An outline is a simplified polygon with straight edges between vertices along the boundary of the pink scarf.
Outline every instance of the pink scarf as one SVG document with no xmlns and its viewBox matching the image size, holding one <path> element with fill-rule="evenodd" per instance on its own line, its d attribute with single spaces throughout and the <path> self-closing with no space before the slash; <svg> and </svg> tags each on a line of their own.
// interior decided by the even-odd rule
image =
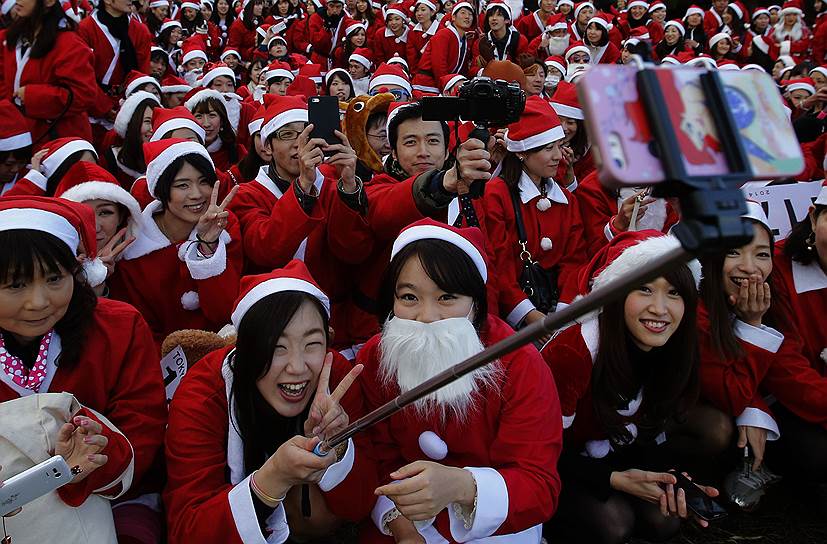
<svg viewBox="0 0 827 544">
<path fill-rule="evenodd" d="M 29 370 L 24 364 L 21 359 L 8 352 L 5 346 L 5 342 L 1 333 L 0 335 L 0 363 L 4 372 L 11 377 L 12 381 L 19 386 L 37 393 L 47 374 L 47 362 L 49 346 L 52 337 L 53 331 L 49 331 L 41 340 L 38 353 L 33 367 Z"/>
</svg>

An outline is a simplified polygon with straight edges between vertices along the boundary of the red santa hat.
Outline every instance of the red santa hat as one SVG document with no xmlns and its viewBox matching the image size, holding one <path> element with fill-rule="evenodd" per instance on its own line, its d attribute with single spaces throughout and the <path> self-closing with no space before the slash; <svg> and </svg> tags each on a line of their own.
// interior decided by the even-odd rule
<svg viewBox="0 0 827 544">
<path fill-rule="evenodd" d="M 443 93 L 451 89 L 455 86 L 460 83 L 468 80 L 468 78 L 461 74 L 448 74 L 440 78 L 440 88 Z"/>
<path fill-rule="evenodd" d="M 827 206 L 827 180 L 823 182 L 822 187 L 814 203 L 816 205 Z"/>
<path fill-rule="evenodd" d="M 570 44 L 566 50 L 564 56 L 565 61 L 568 63 L 568 59 L 574 54 L 580 52 L 586 52 L 591 58 L 591 53 L 588 47 L 582 41 L 578 40 Z"/>
<path fill-rule="evenodd" d="M 162 23 L 159 28 L 159 33 L 164 31 L 170 28 L 175 27 L 182 28 L 180 21 L 167 18 Z"/>
<path fill-rule="evenodd" d="M 649 6 L 649 13 L 652 13 L 660 9 L 667 9 L 666 5 L 661 1 L 657 1 Z"/>
<path fill-rule="evenodd" d="M 664 57 L 661 61 L 661 65 L 665 65 L 676 66 L 682 64 L 675 54 L 671 54 Z"/>
<path fill-rule="evenodd" d="M 367 26 L 364 22 L 355 20 L 349 20 L 346 24 L 344 28 L 344 35 L 341 41 L 346 41 L 349 36 L 354 32 L 360 29 L 366 30 Z"/>
<path fill-rule="evenodd" d="M 335 75 L 339 75 L 347 80 L 353 87 L 353 81 L 351 76 L 348 71 L 342 68 L 334 68 L 334 69 L 327 71 L 324 76 L 324 81 L 325 85 L 329 88 L 331 78 Z"/>
<path fill-rule="evenodd" d="M 286 38 L 280 35 L 276 35 L 270 37 L 267 42 L 267 46 L 268 50 L 273 46 L 276 41 L 281 42 L 282 45 L 287 46 L 287 42 Z"/>
<path fill-rule="evenodd" d="M 274 61 L 268 66 L 265 77 L 268 84 L 275 79 L 285 77 L 292 81 L 295 77 L 291 70 L 289 64 L 279 61 Z"/>
<path fill-rule="evenodd" d="M 69 168 L 55 190 L 55 196 L 68 200 L 80 203 L 90 200 L 100 199 L 119 204 L 125 207 L 130 215 L 127 221 L 128 235 L 133 235 L 138 231 L 143 221 L 140 204 L 130 193 L 123 189 L 111 173 L 99 165 L 82 161 L 76 163 Z"/>
<path fill-rule="evenodd" d="M 328 297 L 320 288 L 312 277 L 304 262 L 294 258 L 284 267 L 265 274 L 246 276 L 242 278 L 240 286 L 240 295 L 235 304 L 230 319 L 237 331 L 245 315 L 256 303 L 273 294 L 287 292 L 301 292 L 312 296 L 324 307 L 326 314 L 330 316 L 330 301 Z"/>
<path fill-rule="evenodd" d="M 763 14 L 764 15 L 770 16 L 770 12 L 768 8 L 764 7 L 755 7 L 751 15 L 751 20 L 753 21 L 759 16 Z"/>
<path fill-rule="evenodd" d="M 565 135 L 557 114 L 549 102 L 537 96 L 532 96 L 527 99 L 524 111 L 519 120 L 509 125 L 505 132 L 506 149 L 511 152 L 522 152 L 534 149 L 562 139 Z"/>
<path fill-rule="evenodd" d="M 729 40 L 732 44 L 732 37 L 727 33 L 723 32 L 719 32 L 711 37 L 709 40 L 709 50 L 713 50 L 716 45 L 721 41 L 725 39 Z"/>
<path fill-rule="evenodd" d="M 673 27 L 679 32 L 681 36 L 685 36 L 685 28 L 681 20 L 677 19 L 668 21 L 664 25 L 664 30 L 669 27 Z"/>
<path fill-rule="evenodd" d="M 217 77 L 226 76 L 235 84 L 235 74 L 232 69 L 228 67 L 225 63 L 220 62 L 218 63 L 210 63 L 205 66 L 204 73 L 199 82 L 202 87 L 208 87 Z"/>
<path fill-rule="evenodd" d="M 163 94 L 186 93 L 193 89 L 186 81 L 174 75 L 169 74 L 163 78 L 161 84 L 161 91 Z"/>
<path fill-rule="evenodd" d="M 393 101 L 388 105 L 386 125 L 386 129 L 389 129 L 392 119 L 399 113 L 403 110 L 408 107 L 414 106 L 418 104 L 417 102 L 403 101 Z"/>
<path fill-rule="evenodd" d="M 290 84 L 286 90 L 286 94 L 289 96 L 297 96 L 302 98 L 306 101 L 308 101 L 310 97 L 315 96 L 319 94 L 315 83 L 309 77 L 302 75 L 297 75 L 293 81 Z"/>
<path fill-rule="evenodd" d="M 434 2 L 430 0 L 416 0 L 414 3 L 414 9 L 420 4 L 422 4 L 429 8 L 433 11 L 435 12 L 439 11 L 438 5 L 438 2 Z"/>
<path fill-rule="evenodd" d="M 65 160 L 76 153 L 87 151 L 91 153 L 97 161 L 98 157 L 97 151 L 91 143 L 81 138 L 73 137 L 66 137 L 53 140 L 44 144 L 43 148 L 49 150 L 41 161 L 41 169 L 44 176 L 48 178 L 63 164 Z"/>
<path fill-rule="evenodd" d="M 630 30 L 629 34 L 630 38 L 628 39 L 646 40 L 650 40 L 650 35 L 647 26 L 640 26 Z"/>
<path fill-rule="evenodd" d="M 738 15 L 739 19 L 744 20 L 744 17 L 747 12 L 745 8 L 739 2 L 735 1 L 736 2 L 730 2 L 728 6 L 730 8 Z"/>
<path fill-rule="evenodd" d="M 562 74 L 566 73 L 565 61 L 563 57 L 559 56 L 549 56 L 544 62 L 547 68 L 551 67 L 556 69 Z"/>
<path fill-rule="evenodd" d="M 649 7 L 650 7 L 649 3 L 643 0 L 633 0 L 627 4 L 627 10 L 628 10 L 634 7 L 640 7 L 644 8 L 648 11 Z"/>
<path fill-rule="evenodd" d="M 409 18 L 404 6 L 402 3 L 397 3 L 395 4 L 389 4 L 386 9 L 384 16 L 385 22 L 392 15 L 396 15 L 403 19 L 403 21 L 408 21 Z"/>
<path fill-rule="evenodd" d="M 575 85 L 561 80 L 556 88 L 554 94 L 551 99 L 550 103 L 552 107 L 559 116 L 580 120 L 584 120 L 584 114 L 580 106 Z"/>
<path fill-rule="evenodd" d="M 471 11 L 472 14 L 475 14 L 476 12 L 474 5 L 467 1 L 463 0 L 464 1 L 457 2 L 452 9 L 451 14 L 453 17 L 460 9 L 465 8 Z"/>
<path fill-rule="evenodd" d="M 363 47 L 355 49 L 353 53 L 349 56 L 349 61 L 354 61 L 360 64 L 365 67 L 369 71 L 372 67 L 372 50 Z"/>
<path fill-rule="evenodd" d="M 13 196 L 0 199 L 0 231 L 7 231 L 23 229 L 41 231 L 56 237 L 67 246 L 72 253 L 78 256 L 81 251 L 88 258 L 82 265 L 88 284 L 94 287 L 102 283 L 106 279 L 107 269 L 100 260 L 95 258 L 97 253 L 96 228 L 94 211 L 86 205 L 58 198 L 29 196 Z"/>
<path fill-rule="evenodd" d="M 587 26 L 593 23 L 599 26 L 608 32 L 611 28 L 612 24 L 599 13 L 591 18 L 587 22 Z"/>
<path fill-rule="evenodd" d="M 307 77 L 316 84 L 322 84 L 322 73 L 321 66 L 318 64 L 308 63 L 301 66 L 298 73 L 299 74 Z"/>
<path fill-rule="evenodd" d="M 202 39 L 197 35 L 189 38 L 182 43 L 182 56 L 181 65 L 186 65 L 189 61 L 200 58 L 206 62 L 208 58 L 205 51 L 205 45 Z"/>
<path fill-rule="evenodd" d="M 146 176 L 147 188 L 151 196 L 158 198 L 155 192 L 159 179 L 170 165 L 179 157 L 192 154 L 199 155 L 207 159 L 214 169 L 213 162 L 205 147 L 200 143 L 178 138 L 168 138 L 153 142 L 145 143 L 143 148 L 146 165 Z"/>
<path fill-rule="evenodd" d="M 698 6 L 693 4 L 688 8 L 684 17 L 684 20 L 692 15 L 698 15 L 702 17 L 705 15 L 704 10 Z"/>
<path fill-rule="evenodd" d="M 507 19 L 512 20 L 512 13 L 511 8 L 508 3 L 507 3 L 502 0 L 494 0 L 487 4 L 485 9 L 486 15 L 495 8 L 501 8 L 505 13 Z"/>
<path fill-rule="evenodd" d="M 251 120 L 248 124 L 248 131 L 251 136 L 260 131 L 262 127 L 265 115 L 266 109 L 266 105 L 261 105 L 257 110 L 255 114 Z M 264 95 L 267 96 L 274 96 L 272 95 Z"/>
<path fill-rule="evenodd" d="M 717 62 L 718 70 L 723 71 L 740 71 L 740 66 L 735 61 L 726 59 L 722 59 Z"/>
<path fill-rule="evenodd" d="M 225 61 L 226 57 L 230 55 L 234 55 L 240 60 L 241 60 L 241 56 L 238 50 L 237 50 L 233 48 L 227 48 L 221 53 L 220 58 L 221 61 Z"/>
<path fill-rule="evenodd" d="M 703 67 L 710 70 L 717 70 L 717 64 L 713 58 L 707 54 L 701 53 L 685 62 L 685 66 L 699 67 Z"/>
<path fill-rule="evenodd" d="M 149 8 L 152 9 L 164 7 L 169 7 L 169 1 L 167 0 L 152 0 L 149 4 Z"/>
<path fill-rule="evenodd" d="M 180 4 L 180 9 L 191 8 L 191 9 L 200 10 L 201 5 L 200 0 L 185 0 Z"/>
<path fill-rule="evenodd" d="M 783 6 L 780 12 L 780 16 L 784 16 L 788 14 L 795 14 L 799 16 L 799 17 L 803 16 L 803 11 L 800 3 L 796 0 L 788 0 L 783 3 Z"/>
<path fill-rule="evenodd" d="M 583 2 L 579 2 L 574 5 L 574 19 L 577 20 L 580 12 L 585 8 L 589 7 L 593 10 L 595 10 L 595 7 L 593 3 L 589 1 L 585 1 Z"/>
<path fill-rule="evenodd" d="M 216 100 L 224 106 L 225 99 L 223 94 L 213 89 L 207 89 L 199 87 L 191 90 L 185 97 L 184 106 L 192 112 L 196 107 L 199 104 L 211 98 Z"/>
<path fill-rule="evenodd" d="M 70 19 L 76 23 L 80 23 L 81 19 L 79 13 L 77 0 L 60 0 L 60 5 L 66 17 Z"/>
<path fill-rule="evenodd" d="M 780 5 L 771 5 L 766 8 L 771 12 L 774 11 L 780 11 L 781 7 Z"/>
<path fill-rule="evenodd" d="M 386 85 L 396 85 L 406 89 L 408 93 L 412 92 L 411 84 L 407 76 L 401 67 L 386 63 L 382 63 L 377 69 L 371 78 L 369 84 L 369 93 Z"/>
<path fill-rule="evenodd" d="M 405 247 L 420 240 L 433 239 L 445 241 L 455 246 L 466 254 L 472 261 L 480 274 L 483 282 L 487 282 L 488 276 L 486 260 L 485 242 L 481 231 L 478 227 L 459 228 L 427 218 L 414 223 L 402 230 L 392 245 L 391 260 Z"/>
<path fill-rule="evenodd" d="M 29 131 L 27 122 L 15 105 L 5 98 L 0 101 L 0 151 L 5 152 L 20 149 L 32 145 L 32 139 Z"/>
<path fill-rule="evenodd" d="M 813 80 L 807 76 L 803 78 L 798 78 L 790 80 L 782 81 L 782 83 L 785 87 L 785 92 L 790 93 L 797 90 L 804 90 L 810 93 L 810 95 L 815 94 L 815 84 Z"/>
<path fill-rule="evenodd" d="M 308 123 L 307 103 L 297 96 L 277 96 L 267 108 L 265 114 L 262 126 L 260 130 L 260 135 L 262 142 L 266 142 L 270 136 L 286 124 L 297 122 Z"/>
<path fill-rule="evenodd" d="M 129 96 L 122 104 L 114 120 L 114 130 L 121 138 L 125 138 L 128 126 L 137 108 L 143 103 L 148 101 L 156 106 L 161 106 L 158 98 L 153 94 L 146 91 L 136 91 Z"/>
<path fill-rule="evenodd" d="M 203 143 L 206 137 L 204 129 L 197 121 L 189 109 L 183 106 L 178 106 L 173 108 L 155 108 L 152 119 L 153 133 L 150 139 L 151 142 L 157 141 L 163 139 L 170 133 L 175 130 L 182 128 L 188 128 L 197 134 Z"/>
<path fill-rule="evenodd" d="M 154 77 L 147 75 L 135 70 L 131 70 L 126 76 L 125 83 L 124 97 L 129 98 L 138 88 L 150 83 L 155 86 L 160 94 L 161 90 L 161 85 Z"/>
<path fill-rule="evenodd" d="M 559 30 L 566 30 L 568 33 L 568 24 L 565 15 L 559 13 L 547 17 L 545 30 L 549 32 Z"/>
<path fill-rule="evenodd" d="M 568 7 L 573 8 L 575 4 L 574 4 L 573 0 L 559 0 L 557 4 L 558 9 L 558 11 L 560 6 L 565 5 L 570 6 Z"/>
</svg>

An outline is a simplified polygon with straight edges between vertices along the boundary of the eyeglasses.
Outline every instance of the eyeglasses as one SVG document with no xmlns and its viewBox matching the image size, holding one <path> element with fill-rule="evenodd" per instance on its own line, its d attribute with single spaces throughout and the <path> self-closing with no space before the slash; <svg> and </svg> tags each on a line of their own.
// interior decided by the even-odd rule
<svg viewBox="0 0 827 544">
<path fill-rule="evenodd" d="M 396 101 L 407 101 L 411 98 L 410 94 L 406 91 L 402 89 L 382 90 L 378 89 L 375 89 L 369 92 L 369 96 L 374 96 L 383 92 L 387 92 L 392 93 Z"/>
<path fill-rule="evenodd" d="M 293 141 L 297 139 L 301 133 L 301 131 L 294 130 L 290 129 L 282 129 L 284 130 L 279 130 L 274 133 L 275 138 L 281 141 Z"/>
<path fill-rule="evenodd" d="M 369 137 L 385 140 L 387 139 L 387 134 L 386 132 L 376 133 L 369 133 L 369 132 L 365 134 Z"/>
</svg>

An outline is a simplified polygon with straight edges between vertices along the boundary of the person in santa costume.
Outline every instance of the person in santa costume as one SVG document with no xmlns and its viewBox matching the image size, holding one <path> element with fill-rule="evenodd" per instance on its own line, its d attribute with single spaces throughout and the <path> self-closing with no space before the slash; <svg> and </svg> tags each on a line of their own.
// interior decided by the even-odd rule
<svg viewBox="0 0 827 544">
<path fill-rule="evenodd" d="M 584 44 L 589 50 L 590 58 L 592 64 L 616 64 L 620 57 L 620 51 L 618 47 L 609 41 L 609 29 L 612 24 L 603 17 L 598 15 L 591 18 L 586 25 L 586 33 L 583 39 Z"/>
<path fill-rule="evenodd" d="M 729 4 L 729 0 L 714 0 L 711 3 L 711 7 L 703 15 L 703 29 L 705 34 L 710 37 L 716 34 L 719 28 L 724 24 L 723 15 L 726 9 Z"/>
<path fill-rule="evenodd" d="M 417 71 L 413 78 L 413 84 L 418 91 L 439 95 L 439 81 L 443 76 L 454 73 L 468 76 L 475 46 L 476 35 L 473 31 L 476 27 L 475 7 L 467 1 L 462 1 L 455 4 L 451 11 L 451 22 L 440 28 L 427 44 L 418 65 Z"/>
<path fill-rule="evenodd" d="M 197 120 L 185 106 L 179 106 L 172 108 L 154 108 L 152 116 L 152 134 L 150 138 L 151 142 L 169 138 L 176 138 L 188 140 L 204 144 L 206 138 L 206 134 L 203 127 L 199 124 Z"/>
<path fill-rule="evenodd" d="M 542 34 L 547 28 L 549 18 L 555 15 L 555 7 L 556 2 L 553 0 L 541 0 L 538 4 L 539 9 L 527 15 L 523 15 L 516 20 L 515 24 L 515 28 L 530 42 Z"/>
<path fill-rule="evenodd" d="M 774 476 L 764 465 L 764 459 L 775 469 L 808 484 L 823 486 L 827 483 L 827 469 L 822 462 L 827 452 L 827 377 L 819 374 L 804 356 L 805 351 L 795 327 L 788 297 L 779 298 L 773 288 L 773 238 L 771 228 L 761 206 L 748 200 L 746 218 L 752 226 L 754 237 L 750 243 L 738 248 L 702 256 L 703 276 L 698 324 L 701 359 L 700 373 L 702 393 L 712 404 L 734 418 L 738 429 L 738 448 L 748 447 L 751 469 L 747 472 L 738 467 L 724 484 L 734 498 L 752 494 L 749 488 L 762 487 L 774 481 Z"/>
<path fill-rule="evenodd" d="M 377 479 L 367 432 L 359 435 L 321 457 L 312 451 L 321 440 L 334 434 L 363 412 L 359 386 L 351 387 L 363 366 L 354 366 L 329 347 L 330 302 L 301 261 L 293 260 L 285 267 L 270 273 L 245 278 L 231 318 L 237 333 L 235 344 L 211 353 L 191 368 L 175 395 L 170 408 L 170 421 L 166 455 L 169 479 L 165 494 L 171 544 L 208 542 L 241 543 L 282 543 L 290 537 L 296 540 L 331 538 L 344 519 L 358 521 L 369 514 Z"/>
<path fill-rule="evenodd" d="M 827 376 L 827 341 L 825 337 L 822 311 L 827 305 L 827 212 L 827 183 L 822 188 L 808 213 L 792 230 L 785 240 L 777 245 L 774 255 L 775 279 L 776 291 L 781 290 L 777 297 L 786 298 L 790 305 L 795 325 L 804 343 L 804 354 L 812 366 L 823 375 Z"/>
<path fill-rule="evenodd" d="M 476 49 L 474 57 L 477 61 L 476 65 L 484 67 L 490 60 L 509 60 L 516 63 L 519 56 L 528 52 L 528 40 L 512 24 L 512 17 L 511 8 L 505 1 L 497 0 L 487 4 L 483 24 L 483 35 L 476 43 Z"/>
<path fill-rule="evenodd" d="M 804 13 L 798 1 L 794 0 L 786 0 L 780 14 L 779 21 L 774 25 L 772 34 L 768 39 L 774 40 L 779 47 L 779 54 L 792 56 L 798 63 L 808 58 L 812 33 L 803 20 Z M 820 62 L 817 58 L 815 62 Z"/>
<path fill-rule="evenodd" d="M 558 515 L 547 527 L 549 537 L 557 530 L 575 531 L 579 540 L 603 544 L 621 544 L 633 536 L 665 542 L 680 530 L 680 518 L 688 517 L 684 495 L 678 493 L 676 476 L 665 471 L 687 456 L 684 440 L 672 445 L 677 430 L 693 417 L 702 416 L 708 429 L 717 421 L 730 430 L 719 443 L 719 452 L 729 445 L 731 426 L 725 414 L 705 406 L 701 412 L 693 412 L 699 392 L 695 321 L 701 265 L 692 260 L 645 284 L 560 332 L 541 353 L 555 376 L 561 403 L 564 432 L 564 448 L 559 465 L 564 485 Z M 581 274 L 578 287 L 582 294 L 604 287 L 681 246 L 675 238 L 652 230 L 623 233 L 598 252 Z M 691 452 L 712 454 L 706 441 L 698 440 Z M 713 498 L 719 492 L 708 486 L 702 489 Z"/>
<path fill-rule="evenodd" d="M 246 155 L 247 149 L 239 142 L 228 111 L 227 100 L 221 92 L 211 89 L 198 88 L 191 91 L 184 104 L 205 131 L 205 145 L 217 170 L 225 171 Z M 238 105 L 239 109 L 236 115 L 240 115 L 240 103 L 231 98 L 229 103 Z M 235 118 L 237 123 L 239 118 Z"/>
<path fill-rule="evenodd" d="M 220 32 L 217 26 L 210 21 L 206 20 L 201 10 L 202 1 L 198 0 L 184 0 L 181 4 L 177 16 L 182 25 L 182 29 L 188 36 L 199 35 L 204 41 L 209 59 L 216 59 L 220 53 L 221 47 L 221 41 Z"/>
<path fill-rule="evenodd" d="M 23 178 L 26 169 L 32 158 L 32 139 L 25 119 L 15 105 L 8 100 L 2 99 L 0 103 L 0 197 L 15 186 L 18 180 Z"/>
<path fill-rule="evenodd" d="M 114 134 L 108 136 L 104 139 L 105 145 L 105 151 L 102 157 L 101 164 L 115 176 L 123 188 L 129 190 L 135 181 L 144 175 L 146 168 L 142 148 L 143 144 L 149 142 L 152 135 L 152 123 L 153 111 L 156 107 L 160 107 L 160 102 L 156 96 L 145 91 L 137 91 L 124 101 L 119 110 L 114 123 Z"/>
<path fill-rule="evenodd" d="M 527 99 L 525 110 L 518 121 L 509 126 L 504 136 L 507 151 L 501 163 L 499 177 L 488 183 L 483 199 L 492 259 L 495 263 L 500 299 L 499 313 L 513 327 L 532 323 L 554 310 L 557 300 L 570 301 L 575 295 L 577 272 L 586 263 L 582 223 L 578 204 L 574 195 L 554 180 L 562 154 L 560 146 L 564 138 L 564 131 L 554 110 L 548 102 L 538 97 Z M 546 275 L 552 300 L 541 301 L 552 306 L 537 309 L 540 299 L 531 300 L 520 283 L 526 252 L 532 261 L 536 261 Z"/>
<path fill-rule="evenodd" d="M 704 53 L 706 49 L 707 35 L 705 28 L 705 10 L 694 4 L 687 9 L 682 21 L 685 31 L 684 37 L 686 44 L 696 54 Z M 715 30 L 721 24 L 716 23 Z M 709 37 L 717 31 L 713 30 Z"/>
<path fill-rule="evenodd" d="M 561 145 L 563 156 L 556 176 L 565 186 L 569 191 L 573 192 L 577 189 L 579 181 L 585 178 L 595 170 L 591 147 L 585 125 L 585 116 L 580 106 L 575 85 L 567 82 L 563 81 L 558 83 L 555 92 L 550 101 L 552 107 L 559 117 L 565 136 Z"/>
<path fill-rule="evenodd" d="M 412 73 L 416 73 L 418 69 L 418 64 L 428 42 L 436 33 L 440 27 L 439 23 L 436 18 L 438 11 L 439 2 L 430 0 L 417 0 L 414 4 L 414 15 L 417 22 L 410 30 L 407 41 L 406 58 Z"/>
<path fill-rule="evenodd" d="M 238 18 L 234 20 L 230 26 L 228 33 L 227 47 L 229 47 L 240 52 L 242 61 L 249 62 L 253 60 L 256 44 L 255 30 L 261 22 L 264 6 L 263 0 L 247 0 L 242 3 L 242 9 Z"/>
<path fill-rule="evenodd" d="M 96 163 L 98 158 L 97 152 L 90 142 L 79 138 L 70 137 L 53 140 L 45 143 L 43 148 L 32 156 L 30 170 L 6 192 L 4 196 L 21 196 L 25 195 L 38 196 L 53 196 L 56 188 L 70 167 L 80 161 Z"/>
<path fill-rule="evenodd" d="M 93 75 L 88 68 L 92 62 L 92 54 L 74 30 L 80 19 L 72 2 L 45 4 L 43 0 L 30 4 L 14 6 L 15 19 L 13 24 L 3 32 L 2 67 L 0 74 L 0 97 L 13 101 L 27 120 L 35 149 L 40 149 L 44 141 L 62 137 L 79 137 L 91 140 L 91 132 L 87 112 L 93 107 L 97 90 Z"/>
<path fill-rule="evenodd" d="M 311 47 L 310 59 L 313 63 L 322 65 L 327 70 L 332 68 L 336 49 L 343 46 L 344 29 L 350 20 L 343 10 L 343 2 L 339 0 L 323 0 L 323 6 L 310 16 L 308 23 L 308 36 Z"/>
<path fill-rule="evenodd" d="M 197 143 L 179 139 L 166 139 L 144 145 L 147 164 L 146 182 L 150 194 L 156 199 L 143 210 L 144 230 L 124 253 L 124 257 L 110 281 L 111 297 L 133 304 L 147 320 L 159 345 L 168 334 L 179 329 L 190 328 L 218 331 L 227 321 L 237 293 L 243 259 L 240 231 L 235 216 L 225 209 L 235 195 L 235 187 L 219 204 L 218 199 L 219 186 L 214 166 L 206 149 Z"/>
<path fill-rule="evenodd" d="M 371 46 L 375 58 L 381 60 L 385 61 L 397 55 L 403 58 L 407 56 L 407 42 L 410 28 L 408 24 L 409 20 L 404 3 L 397 3 L 386 6 L 385 13 L 385 24 L 384 29 L 377 31 L 373 38 Z"/>
<path fill-rule="evenodd" d="M 239 184 L 248 182 L 254 180 L 258 173 L 260 168 L 269 164 L 272 158 L 270 151 L 265 149 L 260 136 L 260 132 L 262 127 L 267 106 L 272 103 L 274 99 L 274 95 L 265 95 L 264 102 L 259 108 L 248 125 L 247 131 L 250 135 L 248 145 L 250 150 L 246 156 L 228 170 L 227 175 L 230 176 L 234 184 Z"/>
<path fill-rule="evenodd" d="M 95 136 L 94 142 L 99 143 L 106 131 L 110 129 L 118 108 L 118 99 L 121 97 L 127 74 L 134 69 L 147 75 L 150 71 L 150 50 L 152 43 L 152 37 L 147 27 L 137 19 L 128 18 L 131 11 L 131 4 L 125 0 L 104 0 L 92 14 L 78 24 L 78 35 L 93 52 L 93 60 L 94 76 L 97 86 L 89 112 L 94 128 Z"/>
<path fill-rule="evenodd" d="M 0 353 L 0 404 L 38 394 L 63 391 L 72 394 L 83 407 L 76 417 L 64 423 L 57 434 L 49 439 L 57 454 L 75 452 L 66 459 L 70 465 L 80 465 L 81 475 L 56 492 L 63 504 L 74 508 L 78 517 L 111 515 L 110 501 L 142 486 L 162 443 L 166 421 L 164 388 L 151 333 L 144 319 L 132 305 L 97 297 L 89 285 L 107 272 L 96 258 L 95 221 L 90 207 L 66 200 L 40 197 L 4 197 L 0 203 L 0 241 L 4 250 L 0 256 Z M 30 507 L 5 524 L 8 530 L 23 542 L 59 539 L 67 527 L 49 525 L 50 513 Z M 108 534 L 97 534 L 95 542 L 117 542 L 110 517 Z M 160 527 L 155 525 L 155 535 L 160 538 Z M 51 453 L 42 452 L 44 460 Z"/>
<path fill-rule="evenodd" d="M 249 135 L 246 129 L 247 125 L 255 114 L 258 106 L 251 101 L 245 101 L 236 91 L 236 81 L 235 72 L 227 65 L 222 62 L 206 64 L 204 74 L 199 82 L 202 87 L 219 92 L 223 96 L 225 109 L 231 126 L 236 134 L 238 142 L 246 142 Z"/>
<path fill-rule="evenodd" d="M 440 389 L 370 428 L 380 483 L 371 517 L 373 523 L 360 534 L 361 542 L 389 542 L 418 537 L 419 542 L 482 542 L 493 537 L 504 542 L 539 542 L 542 524 L 554 514 L 561 485 L 556 467 L 562 440 L 561 417 L 556 387 L 552 375 L 533 346 L 524 346 Z M 394 242 L 378 309 L 384 328 L 365 345 L 356 358 L 366 368 L 360 377 L 366 410 L 374 409 L 462 360 L 513 334 L 511 327 L 488 312 L 486 281 L 490 280 L 482 232 L 475 228 L 457 228 L 425 218 L 403 230 Z"/>
</svg>

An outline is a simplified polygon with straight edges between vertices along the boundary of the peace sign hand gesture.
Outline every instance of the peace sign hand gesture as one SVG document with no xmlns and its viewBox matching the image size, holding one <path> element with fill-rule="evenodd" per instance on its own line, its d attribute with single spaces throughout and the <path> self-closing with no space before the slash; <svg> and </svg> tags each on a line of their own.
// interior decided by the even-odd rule
<svg viewBox="0 0 827 544">
<path fill-rule="evenodd" d="M 344 377 L 332 393 L 328 393 L 333 356 L 332 352 L 327 354 L 319 378 L 315 395 L 310 408 L 308 417 L 304 425 L 305 436 L 312 437 L 318 436 L 324 439 L 335 434 L 346 427 L 349 422 L 348 415 L 341 406 L 339 402 L 354 382 L 365 366 L 359 363 Z"/>
<path fill-rule="evenodd" d="M 135 236 L 127 236 L 127 229 L 122 227 L 98 252 L 98 256 L 107 270 L 107 278 L 113 274 L 115 267 L 115 262 L 123 251 L 135 240 Z"/>
<path fill-rule="evenodd" d="M 220 182 L 217 180 L 213 187 L 209 207 L 201 216 L 196 226 L 196 233 L 203 246 L 205 244 L 215 244 L 218 240 L 219 236 L 226 226 L 229 212 L 224 210 L 233 199 L 238 190 L 238 185 L 234 186 L 219 206 L 217 203 Z"/>
</svg>

